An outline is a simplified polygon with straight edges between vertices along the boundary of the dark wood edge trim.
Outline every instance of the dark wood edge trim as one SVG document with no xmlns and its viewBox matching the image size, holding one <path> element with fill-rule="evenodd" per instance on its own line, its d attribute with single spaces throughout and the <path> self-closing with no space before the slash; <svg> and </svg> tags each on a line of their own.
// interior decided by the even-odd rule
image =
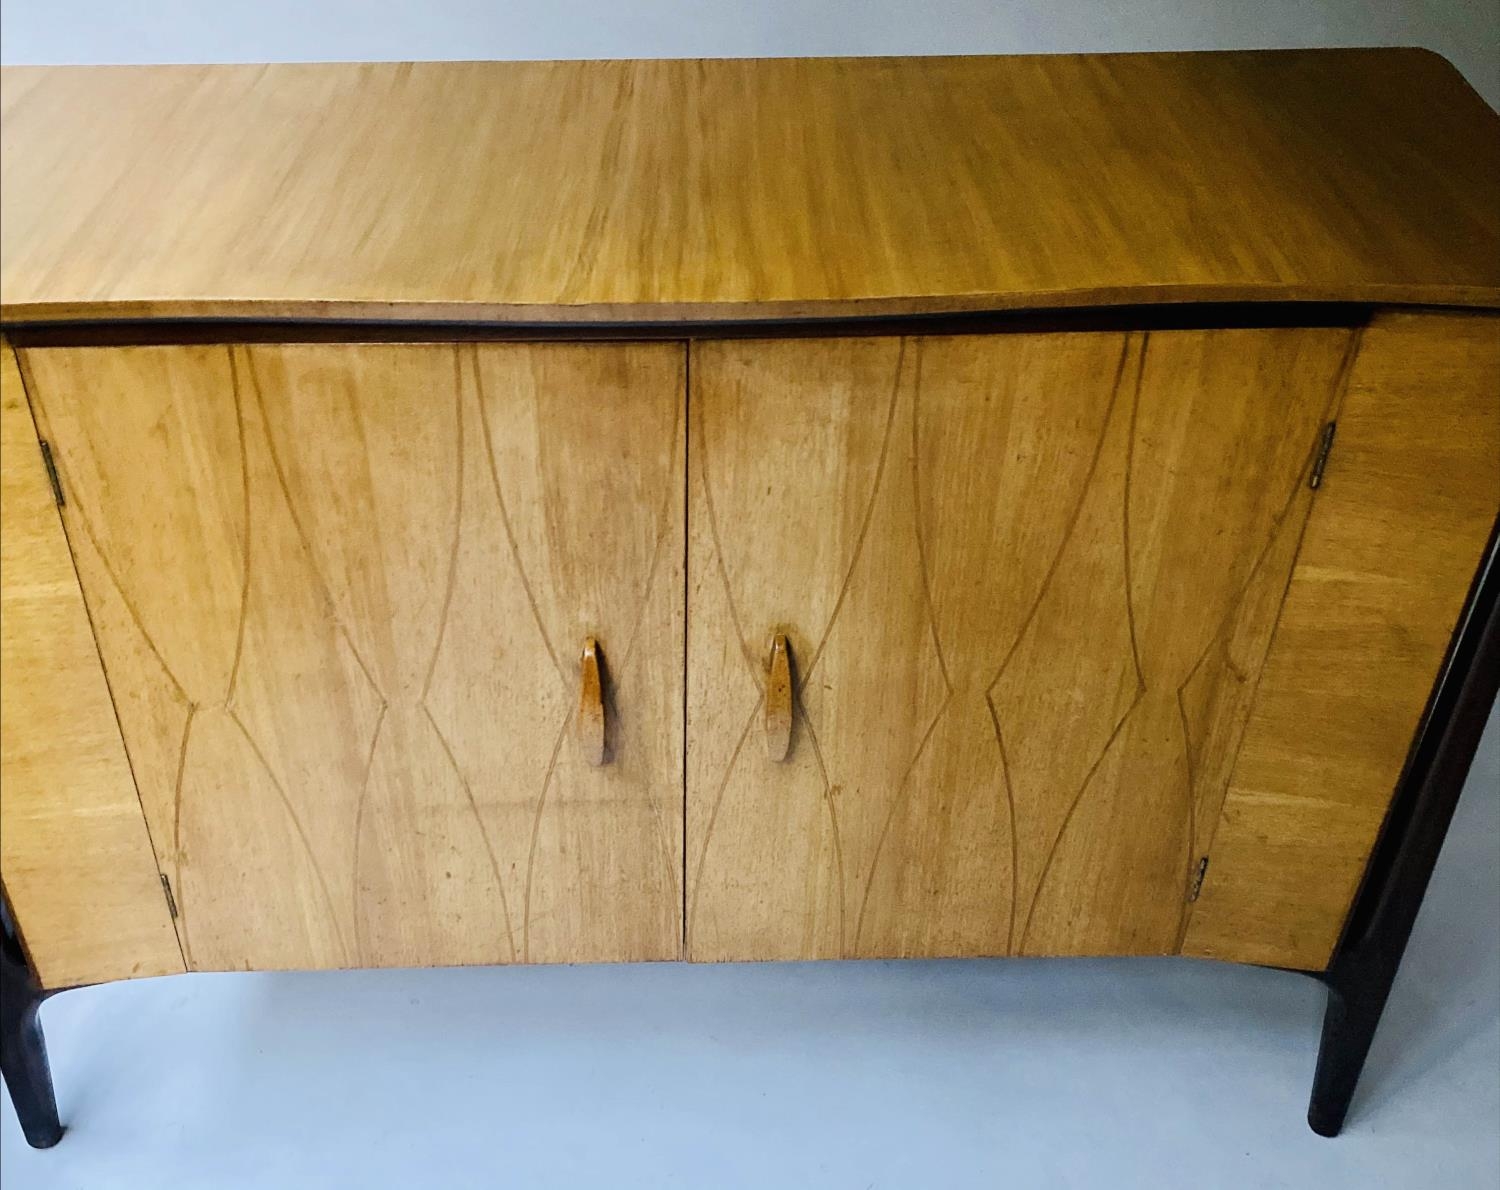
<svg viewBox="0 0 1500 1190">
<path fill-rule="evenodd" d="M 7 902 L 0 895 L 0 1070 L 27 1145 L 42 1150 L 56 1145 L 66 1130 L 59 1118 L 54 1087 L 39 1011 L 50 992 L 41 988 L 34 969 L 27 960 Z"/>
<path fill-rule="evenodd" d="M 1363 878 L 1324 977 L 1333 982 L 1350 963 L 1378 952 L 1388 961 L 1398 963 L 1415 920 L 1500 686 L 1500 521 L 1497 517 L 1413 741 Z"/>
<path fill-rule="evenodd" d="M 1297 302 L 1213 302 L 906 315 L 718 321 L 646 322 L 526 322 L 253 319 L 223 318 L 11 323 L 3 329 L 16 347 L 81 346 L 117 346 L 208 343 L 315 342 L 590 341 L 837 337 L 922 334 L 937 335 L 1140 330 L 1287 327 L 1354 327 L 1366 324 L 1376 307 L 1359 303 Z"/>
<path fill-rule="evenodd" d="M 1500 684 L 1500 524 L 1497 520 L 1420 725 L 1342 936 L 1326 971 L 1318 976 L 1327 985 L 1328 997 L 1307 1117 L 1312 1131 L 1330 1138 L 1342 1130 L 1365 1063 Z"/>
<path fill-rule="evenodd" d="M 1466 309 L 1500 309 L 1500 287 L 1494 284 L 1414 282 L 1167 282 L 913 295 L 697 300 L 644 298 L 573 303 L 438 298 L 280 297 L 237 297 L 209 294 L 189 296 L 0 301 L 0 322 L 20 324 L 213 318 L 246 321 L 364 321 L 427 324 L 451 322 L 515 324 L 663 324 L 854 319 L 992 312 L 1204 304 L 1343 304 Z"/>
<path fill-rule="evenodd" d="M 45 988 L 42 984 L 19 926 L 8 895 L 0 881 L 0 955 L 24 968 L 29 974 L 36 1000 L 44 999 L 68 988 Z"/>
</svg>

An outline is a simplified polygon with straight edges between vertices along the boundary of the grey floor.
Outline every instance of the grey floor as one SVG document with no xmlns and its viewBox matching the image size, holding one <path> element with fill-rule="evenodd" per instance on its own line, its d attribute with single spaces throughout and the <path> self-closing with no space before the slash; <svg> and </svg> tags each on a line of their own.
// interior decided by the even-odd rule
<svg viewBox="0 0 1500 1190">
<path fill-rule="evenodd" d="M 43 1010 L 67 1137 L 49 1153 L 26 1148 L 7 1099 L 0 1122 L 0 1173 L 5 1189 L 143 1187 L 706 1187 L 718 1188 L 1177 1187 L 1461 1188 L 1500 1187 L 1500 719 L 1493 716 L 1343 1137 L 1320 1140 L 1302 1122 L 1322 1007 L 1322 988 L 1301 976 L 1181 960 L 1031 961 L 536 968 L 173 977 L 69 992 Z"/>
</svg>

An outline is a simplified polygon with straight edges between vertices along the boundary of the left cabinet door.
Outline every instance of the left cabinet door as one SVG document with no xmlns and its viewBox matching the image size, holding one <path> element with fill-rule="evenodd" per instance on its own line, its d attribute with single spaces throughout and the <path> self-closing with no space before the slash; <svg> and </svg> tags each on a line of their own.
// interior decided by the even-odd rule
<svg viewBox="0 0 1500 1190">
<path fill-rule="evenodd" d="M 681 953 L 684 350 L 680 344 L 320 344 L 34 348 L 20 353 L 40 432 L 51 443 L 66 501 L 63 515 L 162 872 L 171 883 L 187 965 L 195 970 L 655 959 Z M 581 658 L 587 639 L 597 641 L 600 697 Z"/>
</svg>

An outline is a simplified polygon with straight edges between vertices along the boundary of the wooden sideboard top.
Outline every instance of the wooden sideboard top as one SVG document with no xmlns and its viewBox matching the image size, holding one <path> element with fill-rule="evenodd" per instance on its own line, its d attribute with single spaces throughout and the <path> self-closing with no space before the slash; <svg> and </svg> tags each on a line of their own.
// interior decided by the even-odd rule
<svg viewBox="0 0 1500 1190">
<path fill-rule="evenodd" d="M 1412 48 L 1078 56 L 15 68 L 3 70 L 4 203 L 0 205 L 0 311 L 7 322 L 155 317 L 474 319 L 532 322 L 701 320 L 917 313 L 1193 301 L 1310 300 L 1500 306 L 1500 119 L 1441 57 Z"/>
</svg>

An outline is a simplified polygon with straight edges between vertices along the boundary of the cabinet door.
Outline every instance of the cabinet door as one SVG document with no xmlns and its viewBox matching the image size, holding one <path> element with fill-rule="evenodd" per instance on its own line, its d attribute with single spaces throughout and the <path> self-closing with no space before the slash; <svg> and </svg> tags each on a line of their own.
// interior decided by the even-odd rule
<svg viewBox="0 0 1500 1190">
<path fill-rule="evenodd" d="M 35 349 L 23 353 L 42 434 L 51 440 L 66 497 L 65 521 L 162 871 L 171 883 L 186 960 L 192 970 L 664 958 L 680 954 L 684 362 L 680 345 L 312 344 Z M 597 765 L 597 711 L 580 715 L 583 646 L 593 637 L 602 659 L 603 763 Z"/>
<path fill-rule="evenodd" d="M 1163 953 L 1177 952 L 1313 496 L 1308 478 L 1356 338 L 1348 329 L 1318 328 L 720 342 L 694 347 L 691 402 L 688 852 L 688 950 L 695 959 L 848 956 Z M 793 715 L 785 760 L 766 714 L 768 642 L 781 632 L 790 644 Z"/>
<path fill-rule="evenodd" d="M 185 969 L 141 809 L 16 360 L 9 343 L 0 338 L 0 659 L 0 865 L 6 902 L 14 912 L 31 965 L 45 988 L 59 988 L 132 976 L 178 973 Z"/>
</svg>

